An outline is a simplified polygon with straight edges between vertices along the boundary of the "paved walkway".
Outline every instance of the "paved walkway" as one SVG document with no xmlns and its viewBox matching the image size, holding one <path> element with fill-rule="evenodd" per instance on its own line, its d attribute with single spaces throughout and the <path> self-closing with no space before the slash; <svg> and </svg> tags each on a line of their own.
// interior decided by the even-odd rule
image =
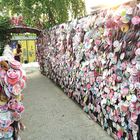
<svg viewBox="0 0 140 140">
<path fill-rule="evenodd" d="M 28 80 L 27 87 L 24 91 L 25 96 L 24 103 L 24 104 L 26 108 L 25 112 L 23 116 L 23 120 L 26 126 L 26 127 L 25 131 L 21 133 L 22 140 L 112 140 L 100 126 L 91 120 L 89 118 L 87 114 L 85 113 L 70 99 L 57 87 L 48 79 L 40 74 L 39 72 L 35 72 L 29 75 L 28 76 Z"/>
</svg>

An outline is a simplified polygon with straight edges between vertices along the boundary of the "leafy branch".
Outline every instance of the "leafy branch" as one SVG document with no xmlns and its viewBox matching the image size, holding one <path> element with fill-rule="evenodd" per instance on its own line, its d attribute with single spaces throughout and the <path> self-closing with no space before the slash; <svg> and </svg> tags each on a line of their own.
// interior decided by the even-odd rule
<svg viewBox="0 0 140 140">
<path fill-rule="evenodd" d="M 4 49 L 5 44 L 7 43 L 10 37 L 10 34 L 7 34 L 7 30 L 11 27 L 10 20 L 10 18 L 8 17 L 3 16 L 5 17 L 1 16 L 0 16 L 0 56 L 1 56 Z"/>
</svg>

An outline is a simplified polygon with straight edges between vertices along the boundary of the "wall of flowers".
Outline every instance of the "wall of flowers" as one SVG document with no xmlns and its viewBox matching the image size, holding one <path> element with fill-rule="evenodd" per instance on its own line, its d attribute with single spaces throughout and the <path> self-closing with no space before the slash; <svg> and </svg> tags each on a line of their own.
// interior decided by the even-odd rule
<svg viewBox="0 0 140 140">
<path fill-rule="evenodd" d="M 132 5 L 125 4 L 115 8 L 104 10 L 80 19 L 76 19 L 68 23 L 56 26 L 49 30 L 44 31 L 43 36 L 40 37 L 37 43 L 38 45 L 37 55 L 40 66 L 41 73 L 45 75 L 51 79 L 62 88 L 67 95 L 78 103 L 83 109 L 86 112 L 90 115 L 93 120 L 98 122 L 114 139 L 121 140 L 140 140 L 140 4 Z"/>
</svg>

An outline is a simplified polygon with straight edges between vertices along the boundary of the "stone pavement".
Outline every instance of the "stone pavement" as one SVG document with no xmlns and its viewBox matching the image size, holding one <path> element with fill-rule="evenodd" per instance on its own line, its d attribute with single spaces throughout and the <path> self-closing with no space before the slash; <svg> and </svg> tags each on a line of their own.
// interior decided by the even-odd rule
<svg viewBox="0 0 140 140">
<path fill-rule="evenodd" d="M 22 140 L 111 140 L 113 139 L 109 136 L 107 134 L 101 127 L 89 118 L 87 114 L 82 111 L 81 108 L 70 99 L 57 87 L 48 79 L 40 74 L 39 72 L 32 72 L 34 73 L 28 75 L 28 78 L 27 87 L 24 91 L 25 96 L 24 103 L 25 107 L 25 111 L 23 115 L 23 122 L 25 123 L 26 127 L 25 131 L 21 133 Z"/>
<path fill-rule="evenodd" d="M 36 72 L 34 71 L 39 71 L 39 66 L 38 62 L 33 62 L 26 64 L 22 64 L 23 69 L 25 70 L 27 74 L 30 74 Z"/>
</svg>

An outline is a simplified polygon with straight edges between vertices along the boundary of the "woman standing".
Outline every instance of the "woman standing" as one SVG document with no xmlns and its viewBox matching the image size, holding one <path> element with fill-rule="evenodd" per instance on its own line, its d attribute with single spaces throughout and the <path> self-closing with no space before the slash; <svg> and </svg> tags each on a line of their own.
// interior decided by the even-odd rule
<svg viewBox="0 0 140 140">
<path fill-rule="evenodd" d="M 21 45 L 19 44 L 17 44 L 16 53 L 14 58 L 16 58 L 14 59 L 20 62 L 22 52 Z"/>
</svg>

